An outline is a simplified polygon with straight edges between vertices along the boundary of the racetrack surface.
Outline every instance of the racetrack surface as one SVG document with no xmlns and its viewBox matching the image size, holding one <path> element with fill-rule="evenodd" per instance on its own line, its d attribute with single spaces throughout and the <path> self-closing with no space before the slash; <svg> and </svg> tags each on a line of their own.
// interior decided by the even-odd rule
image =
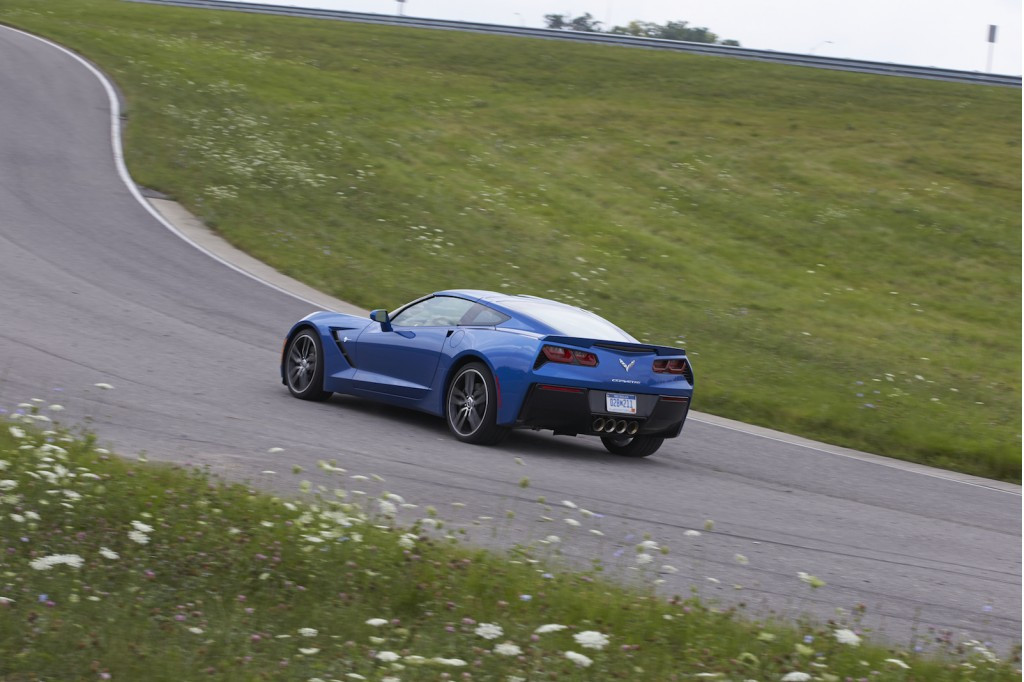
<svg viewBox="0 0 1024 682">
<path fill-rule="evenodd" d="M 609 456 L 597 440 L 516 431 L 498 448 L 473 447 L 454 442 L 439 419 L 337 396 L 323 405 L 297 401 L 281 386 L 277 368 L 283 335 L 291 323 L 317 307 L 226 266 L 168 229 L 127 184 L 111 145 L 112 104 L 100 79 L 72 55 L 18 31 L 0 30 L 0 403 L 6 409 L 35 396 L 64 405 L 67 424 L 86 420 L 102 441 L 127 454 L 144 450 L 154 459 L 209 465 L 214 472 L 291 492 L 302 477 L 321 483 L 316 460 L 334 460 L 351 474 L 378 474 L 385 482 L 359 482 L 368 493 L 390 490 L 419 505 L 433 504 L 483 544 L 509 544 L 560 535 L 565 555 L 626 566 L 644 532 L 672 549 L 652 565 L 672 564 L 680 573 L 662 575 L 664 592 L 688 595 L 693 584 L 705 598 L 744 603 L 752 614 L 835 616 L 835 607 L 866 606 L 863 623 L 903 646 L 932 627 L 994 643 L 1002 653 L 1021 639 L 1021 488 L 831 448 L 698 415 L 653 458 L 636 461 Z M 828 586 L 813 591 L 796 577 L 801 570 L 822 578 Z M 603 515 L 589 520 L 559 503 L 564 499 Z M 687 529 L 700 529 L 712 518 L 715 529 L 696 538 L 683 535 Z M 482 514 L 500 519 L 477 527 L 471 521 Z M 583 521 L 582 529 L 563 523 L 568 516 Z M 300 478 L 288 473 L 295 464 L 307 470 Z M 550 502 L 550 513 L 534 501 L 541 495 Z"/>
</svg>

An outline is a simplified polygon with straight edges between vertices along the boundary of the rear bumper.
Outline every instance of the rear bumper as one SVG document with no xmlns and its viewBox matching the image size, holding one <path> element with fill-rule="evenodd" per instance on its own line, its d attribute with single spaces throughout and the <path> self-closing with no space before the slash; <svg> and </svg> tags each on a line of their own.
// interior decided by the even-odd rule
<svg viewBox="0 0 1024 682">
<path fill-rule="evenodd" d="M 612 413 L 605 408 L 607 391 L 549 384 L 534 384 L 528 391 L 516 423 L 517 426 L 538 429 L 549 429 L 561 434 L 609 435 L 621 427 L 630 435 L 656 436 L 670 438 L 678 435 L 685 421 L 690 405 L 690 396 L 673 396 L 636 393 L 636 414 Z M 614 426 L 612 431 L 606 431 L 610 420 Z"/>
</svg>

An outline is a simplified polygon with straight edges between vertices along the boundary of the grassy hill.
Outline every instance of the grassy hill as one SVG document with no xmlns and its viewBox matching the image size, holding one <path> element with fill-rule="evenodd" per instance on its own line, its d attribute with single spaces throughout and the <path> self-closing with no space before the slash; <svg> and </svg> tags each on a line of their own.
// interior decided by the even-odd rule
<svg viewBox="0 0 1024 682">
<path fill-rule="evenodd" d="M 92 59 L 118 82 L 127 102 L 127 156 L 135 180 L 174 196 L 237 245 L 294 277 L 364 307 L 393 307 L 426 291 L 450 287 L 491 288 L 553 297 L 595 310 L 650 342 L 684 344 L 695 358 L 698 409 L 832 442 L 1005 480 L 1020 480 L 1021 274 L 1021 92 L 1013 89 L 844 73 L 635 49 L 149 6 L 106 0 L 4 0 L 0 20 L 55 39 Z"/>
</svg>

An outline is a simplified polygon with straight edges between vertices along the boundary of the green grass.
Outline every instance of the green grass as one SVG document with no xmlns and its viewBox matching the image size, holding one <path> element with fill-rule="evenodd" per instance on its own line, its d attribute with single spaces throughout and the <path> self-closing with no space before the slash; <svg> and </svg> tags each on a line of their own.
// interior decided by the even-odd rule
<svg viewBox="0 0 1024 682">
<path fill-rule="evenodd" d="M 703 672 L 719 679 L 778 680 L 788 673 L 806 671 L 825 682 L 854 678 L 929 682 L 1019 680 L 1019 650 L 1006 662 L 978 643 L 918 640 L 926 655 L 871 642 L 867 633 L 858 645 L 841 643 L 836 632 L 858 628 L 856 614 L 822 625 L 748 621 L 689 596 L 666 600 L 655 596 L 652 569 L 631 589 L 611 584 L 596 567 L 588 572 L 565 571 L 548 543 L 531 542 L 502 555 L 473 550 L 461 542 L 432 508 L 399 509 L 412 527 L 397 526 L 389 513 L 403 501 L 393 493 L 347 490 L 351 475 L 322 462 L 323 471 L 296 475 L 296 499 L 282 499 L 196 471 L 122 459 L 96 447 L 88 435 L 72 436 L 47 421 L 55 408 L 39 401 L 22 406 L 26 414 L 0 423 L 0 680 L 333 680 L 364 679 L 382 682 L 451 679 L 499 680 L 691 680 Z M 575 638 L 588 630 L 608 637 L 606 647 L 585 649 Z M 591 664 L 583 668 L 565 656 L 568 650 L 587 656 Z M 486 639 L 485 623 L 500 626 L 501 635 Z M 545 623 L 566 626 L 558 632 L 535 633 Z M 387 483 L 360 481 L 366 491 Z M 596 523 L 579 511 L 584 525 Z"/>
<path fill-rule="evenodd" d="M 107 0 L 4 0 L 0 20 L 55 39 L 88 56 L 116 80 L 127 101 L 127 159 L 136 181 L 177 198 L 235 244 L 286 273 L 365 308 L 393 307 L 423 292 L 451 287 L 490 288 L 552 297 L 591 308 L 650 342 L 684 343 L 695 359 L 698 409 L 834 443 L 1004 480 L 1021 480 L 1020 90 L 863 75 L 642 50 L 138 5 Z"/>
</svg>

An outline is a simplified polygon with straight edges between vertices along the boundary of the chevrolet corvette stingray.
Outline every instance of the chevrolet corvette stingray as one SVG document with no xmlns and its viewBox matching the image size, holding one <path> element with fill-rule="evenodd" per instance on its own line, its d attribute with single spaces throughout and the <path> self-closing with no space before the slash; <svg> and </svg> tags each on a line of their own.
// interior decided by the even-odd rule
<svg viewBox="0 0 1024 682">
<path fill-rule="evenodd" d="M 537 297 L 476 290 L 448 290 L 422 297 L 390 312 L 380 309 L 372 311 L 368 318 L 326 311 L 313 313 L 295 324 L 285 338 L 280 368 L 283 383 L 297 399 L 323 401 L 336 392 L 411 408 L 444 417 L 453 436 L 463 442 L 485 445 L 498 443 L 512 427 L 551 430 L 556 434 L 599 436 L 609 452 L 629 457 L 644 457 L 655 453 L 666 438 L 678 437 L 686 418 L 693 392 L 693 373 L 684 349 L 642 343 L 610 322 L 583 309 Z"/>
</svg>

